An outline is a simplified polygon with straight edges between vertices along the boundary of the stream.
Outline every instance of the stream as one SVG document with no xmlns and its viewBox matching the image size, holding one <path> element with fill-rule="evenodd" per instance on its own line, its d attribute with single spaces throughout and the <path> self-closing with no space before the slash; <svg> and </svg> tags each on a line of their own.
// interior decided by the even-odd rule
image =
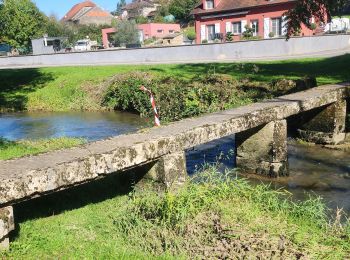
<svg viewBox="0 0 350 260">
<path fill-rule="evenodd" d="M 94 141 L 118 135 L 134 132 L 150 124 L 146 119 L 142 119 L 138 115 L 121 112 L 32 112 L 14 113 L 0 114 L 0 137 L 11 140 L 48 138 L 65 136 L 85 138 L 89 141 Z M 296 199 L 304 199 L 311 193 L 322 196 L 330 208 L 342 208 L 350 214 L 350 159 L 349 152 L 330 150 L 317 146 L 308 146 L 302 145 L 290 139 L 288 143 L 288 153 L 290 168 L 290 176 L 273 180 L 256 177 L 250 178 L 254 183 L 264 182 L 269 183 L 275 188 L 284 188 L 293 193 Z M 214 163 L 218 161 L 221 169 L 234 168 L 234 136 L 230 136 L 191 149 L 186 152 L 188 173 L 192 175 L 205 163 Z"/>
</svg>

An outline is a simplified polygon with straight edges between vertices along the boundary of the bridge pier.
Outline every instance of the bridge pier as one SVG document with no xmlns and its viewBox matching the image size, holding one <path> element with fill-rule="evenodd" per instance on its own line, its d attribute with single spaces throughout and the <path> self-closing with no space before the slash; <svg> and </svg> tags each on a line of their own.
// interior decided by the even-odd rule
<svg viewBox="0 0 350 260">
<path fill-rule="evenodd" d="M 14 223 L 13 210 L 12 206 L 7 206 L 9 207 L 0 208 L 0 251 L 9 249 L 9 233 L 15 228 Z"/>
<path fill-rule="evenodd" d="M 178 188 L 183 185 L 187 178 L 186 161 L 185 153 L 183 150 L 182 152 L 172 153 L 164 156 L 159 159 L 151 167 L 148 171 L 145 176 L 146 179 L 150 179 L 161 184 L 162 188 L 168 191 L 174 191 Z"/>
<path fill-rule="evenodd" d="M 343 99 L 327 106 L 304 113 L 300 117 L 301 121 L 303 122 L 301 127 L 297 130 L 301 138 L 306 141 L 321 144 L 339 144 L 345 140 L 346 121 L 347 107 L 346 100 Z"/>
<path fill-rule="evenodd" d="M 237 151 L 236 156 L 236 165 L 245 171 L 273 177 L 288 176 L 287 138 L 287 125 L 286 120 L 281 120 L 277 121 L 273 121 L 265 125 L 261 126 L 236 134 L 236 147 Z"/>
</svg>

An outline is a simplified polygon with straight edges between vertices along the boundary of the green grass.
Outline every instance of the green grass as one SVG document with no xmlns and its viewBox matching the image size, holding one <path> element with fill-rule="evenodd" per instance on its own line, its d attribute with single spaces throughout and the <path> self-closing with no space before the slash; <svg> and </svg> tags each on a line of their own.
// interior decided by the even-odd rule
<svg viewBox="0 0 350 260">
<path fill-rule="evenodd" d="M 350 81 L 350 75 L 348 72 L 348 65 L 350 61 L 350 54 L 337 57 L 324 59 L 306 59 L 268 62 L 246 63 L 228 63 L 196 64 L 137 66 L 112 66 L 66 67 L 31 69 L 0 70 L 0 110 L 36 110 L 57 111 L 80 110 L 97 110 L 101 109 L 100 105 L 94 99 L 94 93 L 92 90 L 97 88 L 102 81 L 115 74 L 125 72 L 137 70 L 146 71 L 150 71 L 157 74 L 177 77 L 194 81 L 198 76 L 210 73 L 217 73 L 228 74 L 239 80 L 248 79 L 253 82 L 269 83 L 273 80 L 282 78 L 293 79 L 297 79 L 307 75 L 316 76 L 319 85 L 346 81 Z"/>
<path fill-rule="evenodd" d="M 228 256 L 236 259 L 251 258 L 269 259 L 273 256 L 283 259 L 294 259 L 303 255 L 305 259 L 343 259 L 350 255 L 350 229 L 347 222 L 340 224 L 340 217 L 329 221 L 326 208 L 320 199 L 312 198 L 303 202 L 291 202 L 290 195 L 282 190 L 275 191 L 262 184 L 253 186 L 245 180 L 235 178 L 235 172 L 229 172 L 224 176 L 219 174 L 215 167 L 210 167 L 176 193 L 159 193 L 137 187 L 134 191 L 127 190 L 119 177 L 108 177 L 107 179 L 16 206 L 15 210 L 19 224 L 18 231 L 12 238 L 11 251 L 0 254 L 0 257 L 17 259 L 167 259 L 224 258 Z"/>
<path fill-rule="evenodd" d="M 84 139 L 74 138 L 63 137 L 59 138 L 45 139 L 37 140 L 33 140 L 35 141 L 30 140 L 10 141 L 0 138 L 0 160 L 6 160 L 21 157 L 28 155 L 33 155 L 50 151 L 61 149 L 68 148 L 80 145 L 86 142 Z"/>
</svg>

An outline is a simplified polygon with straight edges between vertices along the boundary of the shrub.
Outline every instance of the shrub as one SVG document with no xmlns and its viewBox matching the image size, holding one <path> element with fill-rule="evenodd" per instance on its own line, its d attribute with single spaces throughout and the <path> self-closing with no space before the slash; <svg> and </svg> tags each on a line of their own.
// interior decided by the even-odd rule
<svg viewBox="0 0 350 260">
<path fill-rule="evenodd" d="M 226 35 L 225 40 L 226 38 L 226 42 L 232 42 L 233 40 L 233 34 L 230 32 L 229 31 Z"/>
<path fill-rule="evenodd" d="M 203 41 L 202 39 L 202 44 L 207 44 L 208 42 L 208 40 L 204 39 Z"/>
<path fill-rule="evenodd" d="M 317 26 L 315 23 L 311 23 L 310 28 L 312 30 L 316 30 Z"/>
<path fill-rule="evenodd" d="M 141 116 L 152 117 L 152 108 L 147 95 L 139 90 L 140 86 L 144 85 L 154 93 L 160 115 L 163 121 L 172 121 L 194 116 L 204 113 L 226 109 L 241 104 L 246 103 L 247 99 L 244 92 L 238 93 L 237 88 L 238 83 L 229 75 L 216 74 L 208 75 L 199 78 L 194 82 L 190 82 L 179 79 L 167 77 L 161 77 L 148 73 L 136 71 L 130 73 L 118 74 L 108 81 L 109 86 L 105 92 L 102 104 L 109 109 L 124 110 L 139 113 Z"/>
<path fill-rule="evenodd" d="M 275 36 L 274 32 L 270 32 L 269 35 L 270 38 L 276 37 Z"/>
<path fill-rule="evenodd" d="M 251 39 L 253 36 L 254 32 L 252 28 L 247 25 L 246 27 L 245 25 L 245 31 L 241 34 L 243 35 L 243 39 Z"/>
<path fill-rule="evenodd" d="M 196 33 L 194 27 L 191 27 L 187 29 L 185 33 L 186 37 L 191 41 L 195 40 L 196 38 Z"/>
</svg>

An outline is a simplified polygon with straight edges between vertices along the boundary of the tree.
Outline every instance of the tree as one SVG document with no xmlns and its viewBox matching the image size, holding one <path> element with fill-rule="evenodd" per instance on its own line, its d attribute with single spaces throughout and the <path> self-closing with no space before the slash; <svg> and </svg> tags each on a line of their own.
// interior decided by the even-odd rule
<svg viewBox="0 0 350 260">
<path fill-rule="evenodd" d="M 196 0 L 174 0 L 170 3 L 169 8 L 169 12 L 174 15 L 177 20 L 184 22 L 189 22 L 191 19 L 191 13 L 198 1 Z"/>
<path fill-rule="evenodd" d="M 305 24 L 308 28 L 312 29 L 312 18 L 323 24 L 330 22 L 332 15 L 337 15 L 341 14 L 349 0 L 298 0 L 295 7 L 286 13 L 287 31 L 287 38 L 300 32 L 301 28 L 301 24 Z"/>
<path fill-rule="evenodd" d="M 42 37 L 45 31 L 45 25 L 47 21 L 47 17 L 43 14 L 31 0 L 2 0 L 0 3 L 0 42 L 7 42 L 12 46 L 17 48 L 20 47 L 24 47 L 28 48 L 31 43 L 31 38 Z"/>
<path fill-rule="evenodd" d="M 117 6 L 116 10 L 111 14 L 119 16 L 122 14 L 122 8 L 126 5 L 126 1 L 124 0 L 119 0 L 117 4 Z"/>
<path fill-rule="evenodd" d="M 117 31 L 114 36 L 115 43 L 120 46 L 127 44 L 130 44 L 139 43 L 139 33 L 135 21 L 130 21 L 127 20 L 123 21 L 119 21 L 117 24 L 116 29 Z"/>
</svg>

